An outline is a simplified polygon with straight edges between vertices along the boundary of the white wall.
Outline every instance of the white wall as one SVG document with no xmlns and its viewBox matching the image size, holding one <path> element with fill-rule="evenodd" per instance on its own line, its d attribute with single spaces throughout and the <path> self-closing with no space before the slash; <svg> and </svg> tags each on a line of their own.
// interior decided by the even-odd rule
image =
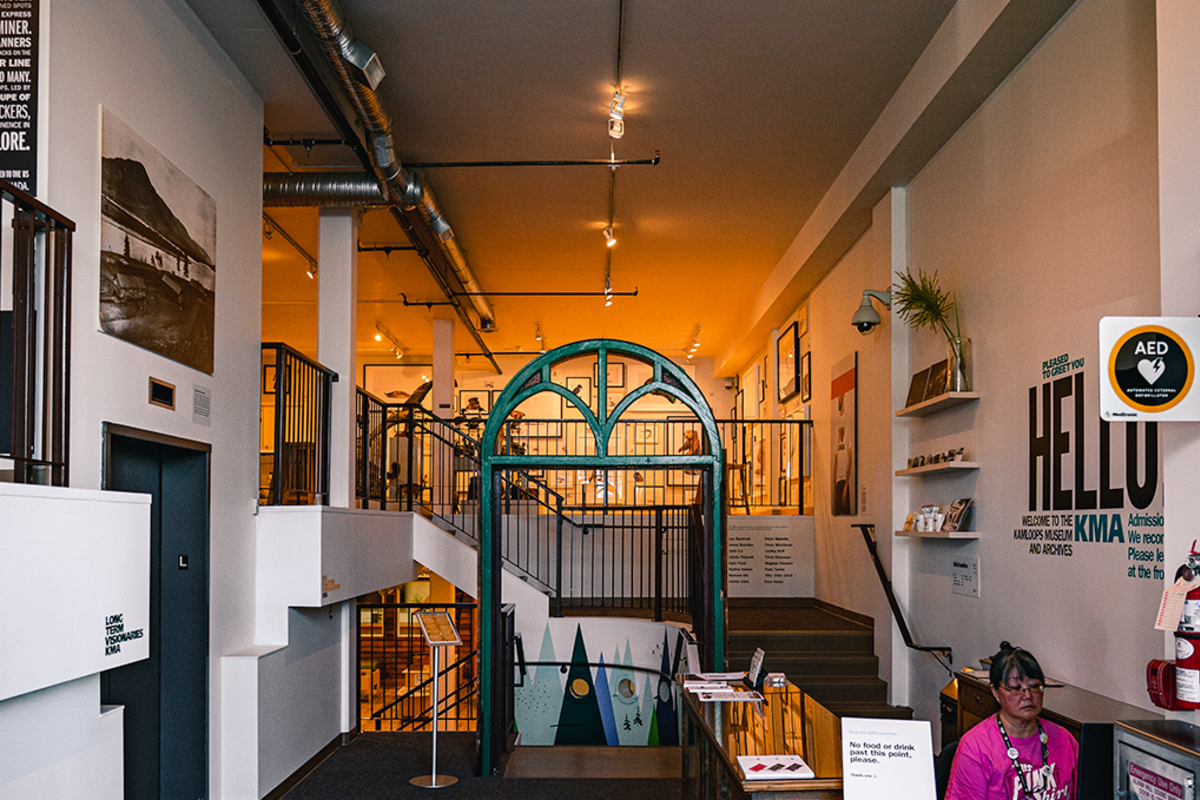
<svg viewBox="0 0 1200 800">
<path fill-rule="evenodd" d="M 1013 536 L 1030 512 L 1030 390 L 1065 375 L 1083 374 L 1083 424 L 1076 432 L 1074 394 L 1062 400 L 1066 452 L 1059 458 L 1061 489 L 1076 491 L 1075 456 L 1083 446 L 1082 490 L 1100 489 L 1100 432 L 1097 403 L 1097 323 L 1102 316 L 1160 313 L 1154 7 L 1134 0 L 1081 0 L 904 190 L 895 190 L 876 204 L 872 226 L 808 296 L 813 370 L 816 597 L 874 618 L 882 678 L 892 680 L 892 701 L 913 705 L 919 718 L 938 721 L 938 692 L 950 677 L 929 655 L 908 653 L 889 629 L 890 612 L 854 522 L 872 522 L 914 636 L 920 643 L 953 646 L 958 667 L 993 653 L 1003 638 L 1034 651 L 1052 677 L 1148 709 L 1142 678 L 1146 661 L 1161 654 L 1163 640 L 1151 628 L 1162 580 L 1127 575 L 1141 563 L 1129 558 L 1130 534 L 1158 534 L 1162 527 L 1130 524 L 1130 514 L 1154 516 L 1163 508 L 1159 484 L 1148 507 L 1088 508 L 1074 497 L 1071 506 L 1046 513 L 1118 516 L 1125 541 L 1077 541 L 1071 525 L 1070 556 L 1031 553 L 1030 541 Z M 861 337 L 847 323 L 865 288 L 884 289 L 905 265 L 933 274 L 960 301 L 964 332 L 973 342 L 975 388 L 984 394 L 978 405 L 915 421 L 897 420 L 892 412 L 903 405 L 910 374 L 946 356 L 943 337 L 905 328 L 894 310 L 874 333 Z M 867 499 L 856 518 L 830 516 L 830 413 L 827 388 L 834 363 L 858 352 L 859 481 Z M 977 542 L 895 541 L 904 513 L 922 502 L 946 502 L 972 496 Z M 984 465 L 978 473 L 954 478 L 896 478 L 908 456 L 948 449 L 953 443 Z M 980 559 L 981 598 L 951 594 L 950 561 L 963 555 Z M 1125 425 L 1112 426 L 1110 485 L 1125 488 Z M 1065 354 L 1072 363 L 1063 374 L 1043 376 L 1043 363 Z M 1177 546 L 1151 565 L 1172 572 L 1185 553 Z M 1137 545 L 1155 558 L 1162 547 Z"/>
<path fill-rule="evenodd" d="M 100 707 L 99 676 L 93 675 L 0 702 L 0 749 L 4 754 L 4 767 L 0 774 L 0 797 L 4 800 L 59 800 L 63 798 L 86 797 L 101 800 L 121 800 L 123 796 L 123 707 Z"/>
<path fill-rule="evenodd" d="M 77 222 L 73 276 L 72 485 L 95 489 L 101 486 L 101 423 L 107 421 L 212 444 L 210 653 L 218 654 L 248 645 L 253 639 L 253 537 L 257 479 L 261 242 L 261 103 L 183 2 L 166 0 L 57 0 L 49 15 L 49 46 L 42 51 L 49 81 L 44 147 L 49 149 L 48 182 L 42 199 Z M 98 332 L 99 257 L 100 108 L 108 108 L 215 199 L 217 213 L 215 370 L 211 377 Z M 173 412 L 146 403 L 149 375 L 177 385 L 179 404 Z M 220 671 L 211 670 L 209 753 L 220 753 Z M 193 424 L 190 403 L 194 384 L 212 390 L 212 427 Z M 92 779 L 59 796 L 82 796 L 95 790 Z M 219 758 L 210 758 L 211 784 L 219 797 Z"/>
<path fill-rule="evenodd" d="M 913 267 L 936 272 L 962 305 L 964 333 L 973 338 L 975 387 L 984 396 L 976 408 L 914 422 L 913 454 L 958 441 L 984 465 L 977 476 L 947 480 L 938 497 L 974 496 L 977 543 L 921 542 L 913 548 L 911 603 L 914 619 L 926 637 L 953 645 L 960 665 L 994 653 L 1003 638 L 1033 651 L 1050 675 L 1110 697 L 1148 708 L 1143 676 L 1146 661 L 1161 654 L 1161 637 L 1151 629 L 1162 581 L 1127 577 L 1129 542 L 1069 542 L 1071 555 L 1035 555 L 1028 540 L 1013 538 L 1029 509 L 1030 389 L 1044 384 L 1043 363 L 1066 353 L 1072 362 L 1081 358 L 1086 392 L 1082 440 L 1075 429 L 1073 396 L 1062 402 L 1071 450 L 1062 460 L 1063 488 L 1075 490 L 1075 454 L 1084 446 L 1086 490 L 1100 486 L 1099 450 L 1097 324 L 1103 315 L 1158 314 L 1154 9 L 1135 0 L 1087 0 L 1076 7 L 910 185 L 910 259 Z M 922 717 L 936 719 L 937 690 L 947 677 L 929 658 L 914 659 L 913 699 Z M 955 555 L 977 555 L 980 561 L 981 599 L 951 595 L 948 561 Z M 943 356 L 943 343 L 929 333 L 912 333 L 911 363 L 914 370 Z M 1112 484 L 1124 487 L 1124 425 L 1113 425 Z M 1127 501 L 1115 511 L 1125 523 L 1136 509 Z M 1185 553 L 1171 551 L 1165 557 L 1171 573 Z M 1153 514 L 1162 508 L 1160 492 L 1141 514 Z M 1039 509 L 1069 515 L 1077 509 L 1044 509 Z"/>
</svg>

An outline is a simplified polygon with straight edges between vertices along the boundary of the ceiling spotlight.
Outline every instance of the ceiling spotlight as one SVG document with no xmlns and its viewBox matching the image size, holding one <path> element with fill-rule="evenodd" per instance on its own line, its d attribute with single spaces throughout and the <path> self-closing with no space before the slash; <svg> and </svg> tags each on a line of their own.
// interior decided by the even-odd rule
<svg viewBox="0 0 1200 800">
<path fill-rule="evenodd" d="M 612 248 L 616 243 L 616 239 L 611 225 L 607 226 L 603 232 L 606 242 L 606 246 Z"/>
<path fill-rule="evenodd" d="M 543 336 L 540 327 L 540 323 L 536 325 L 535 341 L 541 342 L 543 340 Z"/>
<path fill-rule="evenodd" d="M 609 118 L 615 120 L 623 120 L 623 116 L 625 100 L 625 95 L 618 90 L 614 94 L 610 106 Z"/>
<path fill-rule="evenodd" d="M 309 279 L 314 279 L 315 281 L 317 270 L 315 266 L 311 266 L 306 270 L 306 274 Z"/>
<path fill-rule="evenodd" d="M 376 332 L 373 339 L 377 342 L 382 342 L 383 338 L 382 334 L 377 323 L 376 328 Z"/>
<path fill-rule="evenodd" d="M 622 138 L 625 132 L 625 125 L 623 120 L 610 118 L 608 124 L 609 136 L 613 139 L 618 139 Z"/>
</svg>

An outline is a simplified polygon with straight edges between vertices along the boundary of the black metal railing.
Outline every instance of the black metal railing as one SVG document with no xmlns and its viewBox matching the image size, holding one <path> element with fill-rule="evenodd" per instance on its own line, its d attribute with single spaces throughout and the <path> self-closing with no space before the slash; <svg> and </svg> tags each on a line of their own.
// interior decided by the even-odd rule
<svg viewBox="0 0 1200 800">
<path fill-rule="evenodd" d="M 777 513 L 812 514 L 813 502 L 811 492 L 811 420 L 717 420 L 725 463 L 725 485 L 731 512 L 749 514 L 769 510 Z M 550 485 L 566 497 L 568 505 L 601 506 L 613 503 L 635 505 L 671 505 L 692 503 L 697 485 L 696 470 L 669 470 L 651 467 L 622 473 L 623 483 L 571 480 Z M 673 456 L 701 453 L 706 446 L 699 422 L 695 417 L 622 419 L 615 427 L 607 447 L 608 455 L 643 456 Z M 515 452 L 523 455 L 555 457 L 594 456 L 598 450 L 590 426 L 581 419 L 523 419 L 506 421 L 496 444 L 497 452 Z"/>
<path fill-rule="evenodd" d="M 260 438 L 260 505 L 325 505 L 329 502 L 330 464 L 331 386 L 338 378 L 336 373 L 282 343 L 262 343 L 261 427 Z"/>
<path fill-rule="evenodd" d="M 477 603 L 453 603 L 449 604 L 362 604 L 358 605 L 359 625 L 360 720 L 363 731 L 410 731 L 431 730 L 434 713 L 432 698 L 434 680 L 438 681 L 438 701 L 437 718 L 440 730 L 474 730 L 477 718 L 478 673 L 477 668 Z M 431 674 L 432 657 L 414 614 L 428 611 L 447 611 L 455 623 L 463 645 L 442 647 L 437 677 Z"/>
<path fill-rule="evenodd" d="M 11 221 L 11 286 L 9 291 L 12 307 L 0 309 L 0 471 L 10 460 L 12 482 L 68 486 L 71 343 L 70 307 L 72 250 L 74 223 L 10 184 L 0 180 L 0 217 Z"/>
<path fill-rule="evenodd" d="M 419 511 L 454 525 L 462 525 L 469 501 L 474 509 L 479 490 L 478 440 L 468 432 L 416 405 L 388 404 L 359 388 L 357 394 L 356 493 L 360 507 L 402 511 Z M 463 525 L 473 531 L 473 525 Z"/>
<path fill-rule="evenodd" d="M 616 608 L 648 612 L 657 620 L 664 620 L 668 614 L 691 616 L 695 576 L 691 564 L 699 560 L 697 518 L 690 506 L 610 506 L 602 511 L 587 507 L 569 507 L 564 509 L 570 524 L 563 526 L 557 544 L 559 575 L 555 585 L 556 608 Z"/>
</svg>

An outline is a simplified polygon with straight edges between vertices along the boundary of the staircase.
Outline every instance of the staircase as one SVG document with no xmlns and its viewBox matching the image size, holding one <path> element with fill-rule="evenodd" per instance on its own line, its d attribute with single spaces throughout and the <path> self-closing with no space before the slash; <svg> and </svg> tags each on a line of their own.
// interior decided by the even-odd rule
<svg viewBox="0 0 1200 800">
<path fill-rule="evenodd" d="M 747 667 L 756 647 L 765 650 L 764 670 L 785 673 L 789 679 L 837 716 L 912 719 L 912 708 L 890 706 L 887 702 L 888 686 L 878 675 L 878 659 L 873 650 L 873 623 L 869 619 L 808 598 L 727 599 L 727 662 L 729 670 Z"/>
</svg>

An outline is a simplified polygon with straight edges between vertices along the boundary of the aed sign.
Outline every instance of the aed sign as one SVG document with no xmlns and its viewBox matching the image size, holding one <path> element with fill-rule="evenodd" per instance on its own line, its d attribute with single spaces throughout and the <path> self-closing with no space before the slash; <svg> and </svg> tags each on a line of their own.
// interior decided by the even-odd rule
<svg viewBox="0 0 1200 800">
<path fill-rule="evenodd" d="M 1193 391 L 1196 374 L 1195 353 L 1200 352 L 1200 317 L 1104 317 L 1099 322 L 1100 357 L 1106 371 L 1100 383 L 1100 415 L 1106 421 L 1200 421 L 1200 395 Z"/>
</svg>

